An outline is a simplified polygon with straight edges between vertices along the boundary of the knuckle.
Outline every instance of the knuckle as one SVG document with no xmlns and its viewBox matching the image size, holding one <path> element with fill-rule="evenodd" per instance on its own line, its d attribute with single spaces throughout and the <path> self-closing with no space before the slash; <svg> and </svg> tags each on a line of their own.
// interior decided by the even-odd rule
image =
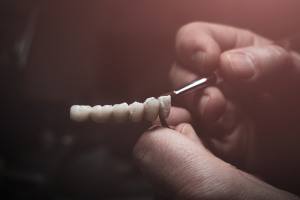
<svg viewBox="0 0 300 200">
<path fill-rule="evenodd" d="M 273 45 L 269 47 L 272 52 L 277 56 L 285 56 L 283 57 L 287 56 L 287 52 L 286 51 L 283 47 L 277 45 Z"/>
<path fill-rule="evenodd" d="M 176 46 L 179 51 L 190 51 L 196 48 L 197 46 L 197 32 L 201 26 L 201 23 L 199 22 L 193 22 L 186 25 L 185 25 L 181 28 L 179 30 L 176 37 Z"/>
<path fill-rule="evenodd" d="M 255 35 L 256 35 L 252 30 L 246 29 L 240 29 L 244 32 L 245 38 L 250 38 L 248 39 L 250 44 L 255 44 L 256 43 L 256 39 Z"/>
<path fill-rule="evenodd" d="M 282 47 L 277 45 L 273 45 L 273 47 L 270 47 L 270 50 L 274 56 L 275 57 L 277 57 L 280 62 L 280 64 L 282 64 L 287 65 L 291 63 L 291 57 L 288 51 Z"/>
<path fill-rule="evenodd" d="M 252 30 L 248 29 L 239 29 L 244 32 L 245 35 L 249 37 L 249 38 L 254 36 L 255 34 Z"/>
</svg>

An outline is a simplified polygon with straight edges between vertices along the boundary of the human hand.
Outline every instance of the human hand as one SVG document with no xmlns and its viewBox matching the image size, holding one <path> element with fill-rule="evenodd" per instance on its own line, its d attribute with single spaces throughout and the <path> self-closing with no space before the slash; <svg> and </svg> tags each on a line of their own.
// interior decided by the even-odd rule
<svg viewBox="0 0 300 200">
<path fill-rule="evenodd" d="M 298 199 L 296 196 L 267 184 L 263 182 L 251 175 L 240 170 L 218 158 L 207 149 L 190 124 L 186 123 L 182 123 L 170 129 L 156 127 L 143 134 L 137 143 L 134 149 L 134 156 L 141 170 L 154 186 L 157 191 L 160 198 L 165 199 L 187 199 L 191 200 L 195 199 L 226 199 L 230 200 L 261 199 L 294 199 Z M 171 115 L 167 122 L 170 124 L 178 124 L 178 120 L 183 121 L 190 121 L 190 115 L 186 110 L 174 107 L 171 111 Z"/>
<path fill-rule="evenodd" d="M 300 58 L 299 54 L 285 49 L 277 45 L 272 41 L 262 37 L 249 31 L 220 25 L 204 23 L 193 23 L 183 27 L 178 33 L 176 40 L 177 61 L 170 73 L 171 80 L 176 87 L 194 79 L 202 74 L 208 74 L 216 71 L 223 82 L 217 87 L 209 87 L 200 95 L 196 93 L 185 97 L 181 103 L 195 115 L 195 124 L 200 124 L 202 137 L 211 150 L 221 158 L 263 178 L 277 185 L 298 191 L 298 181 L 300 177 L 294 172 L 300 168 L 299 146 L 300 132 L 299 116 L 300 112 L 300 94 L 299 90 L 300 82 Z"/>
<path fill-rule="evenodd" d="M 300 81 L 300 60 L 298 54 L 286 50 L 269 40 L 248 31 L 225 26 L 203 23 L 192 23 L 182 28 L 177 35 L 176 48 L 178 60 L 171 70 L 171 79 L 176 87 L 195 79 L 199 76 L 217 71 L 219 78 L 225 81 L 217 87 L 208 88 L 200 95 L 195 93 L 184 97 L 182 104 L 193 113 L 195 124 L 200 124 L 201 144 L 205 144 L 212 152 L 222 159 L 235 165 L 242 169 L 257 175 L 271 183 L 292 190 L 297 190 L 297 175 L 296 171 L 300 166 L 300 161 L 297 153 L 300 129 L 297 120 L 300 113 L 299 104 L 300 94 L 296 92 Z M 190 174 L 197 173 L 201 168 L 195 167 L 201 165 L 201 161 L 196 159 L 188 162 L 194 163 Z M 195 152 L 183 144 L 179 149 L 188 152 Z M 177 125 L 180 121 L 181 114 L 172 114 L 172 118 L 177 120 Z M 204 171 L 215 168 L 205 164 Z M 233 170 L 236 177 L 236 169 L 229 167 L 230 174 Z M 162 156 L 168 151 L 163 151 L 156 155 Z M 172 147 L 171 139 L 166 145 Z M 228 188 L 240 188 L 243 194 L 242 188 L 232 186 Z M 215 173 L 222 171 L 219 167 Z M 172 151 L 175 157 L 178 152 Z M 164 177 L 164 171 L 159 175 Z M 169 164 L 165 161 L 166 169 Z M 249 188 L 256 188 L 255 184 Z M 233 178 L 232 181 L 240 183 Z M 216 158 L 209 153 L 210 157 Z M 185 184 L 190 182 L 186 179 Z M 180 158 L 177 165 L 180 165 Z M 182 173 L 185 176 L 184 169 Z M 216 159 L 221 162 L 226 162 Z"/>
</svg>

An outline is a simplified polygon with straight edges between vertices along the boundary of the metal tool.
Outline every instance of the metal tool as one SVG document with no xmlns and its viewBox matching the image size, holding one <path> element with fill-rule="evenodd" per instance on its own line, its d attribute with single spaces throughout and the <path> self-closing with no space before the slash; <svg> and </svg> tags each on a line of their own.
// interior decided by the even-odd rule
<svg viewBox="0 0 300 200">
<path fill-rule="evenodd" d="M 204 77 L 191 82 L 180 88 L 175 90 L 170 93 L 171 97 L 174 98 L 178 96 L 181 96 L 188 93 L 192 92 L 196 90 L 202 90 L 209 86 L 213 85 L 215 84 L 217 79 L 215 74 L 212 75 L 207 77 Z"/>
<path fill-rule="evenodd" d="M 197 91 L 202 90 L 206 88 L 215 84 L 216 84 L 217 80 L 217 78 L 215 74 L 212 75 L 207 77 L 200 78 L 187 84 L 180 88 L 168 93 L 167 95 L 170 95 L 172 100 L 172 101 L 177 97 L 182 96 L 182 95 Z M 166 121 L 163 117 L 159 116 L 160 120 L 162 126 L 169 128 L 169 127 Z"/>
</svg>

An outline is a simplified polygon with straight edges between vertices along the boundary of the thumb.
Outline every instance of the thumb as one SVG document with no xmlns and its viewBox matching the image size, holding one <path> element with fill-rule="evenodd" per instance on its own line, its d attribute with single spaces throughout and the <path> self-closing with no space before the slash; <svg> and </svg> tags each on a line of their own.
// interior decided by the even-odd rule
<svg viewBox="0 0 300 200">
<path fill-rule="evenodd" d="M 220 60 L 221 66 L 220 70 L 225 79 L 230 82 L 234 81 L 241 83 L 241 81 L 245 84 L 251 86 L 255 86 L 258 84 L 261 86 L 266 86 L 265 84 L 271 81 L 274 88 L 274 81 L 280 81 L 284 78 L 281 74 L 285 74 L 285 76 L 294 72 L 295 70 L 292 65 L 291 58 L 291 54 L 286 50 L 279 46 L 275 45 L 266 45 L 264 46 L 253 46 L 237 49 L 231 50 L 223 53 Z"/>
<path fill-rule="evenodd" d="M 143 134 L 137 143 L 134 149 L 134 156 L 141 170 L 152 183 L 157 187 L 159 191 L 163 191 L 173 195 L 177 198 L 184 199 L 189 198 L 193 199 L 194 197 L 203 198 L 208 196 L 216 198 L 220 195 L 222 198 L 227 195 L 233 195 L 230 191 L 235 191 L 229 188 L 235 188 L 239 185 L 234 186 L 235 182 L 231 181 L 231 174 L 232 166 L 226 163 L 217 158 L 206 149 L 190 124 L 181 124 L 173 130 L 164 128 L 159 128 L 147 132 Z M 226 194 L 223 193 L 227 190 Z"/>
<path fill-rule="evenodd" d="M 137 143 L 134 149 L 134 156 L 141 170 L 160 193 L 164 196 L 172 197 L 170 199 L 263 199 L 297 199 L 296 197 L 273 187 L 235 168 L 216 157 L 207 150 L 195 132 L 191 125 L 187 124 L 181 124 L 173 130 L 165 128 L 158 128 L 147 132 L 143 134 Z"/>
</svg>

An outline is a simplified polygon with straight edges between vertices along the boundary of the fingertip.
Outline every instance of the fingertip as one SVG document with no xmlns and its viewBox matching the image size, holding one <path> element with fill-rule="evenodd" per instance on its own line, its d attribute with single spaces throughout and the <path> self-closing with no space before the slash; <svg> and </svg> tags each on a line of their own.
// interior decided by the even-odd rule
<svg viewBox="0 0 300 200">
<path fill-rule="evenodd" d="M 184 26 L 178 31 L 176 39 L 176 49 L 177 57 L 180 63 L 191 70 L 197 73 L 204 74 L 210 73 L 216 68 L 219 61 L 219 56 L 221 51 L 219 46 L 215 40 L 212 37 L 206 30 L 207 28 L 201 25 L 201 23 L 191 23 Z"/>
<path fill-rule="evenodd" d="M 193 141 L 198 143 L 199 141 L 200 143 L 200 139 L 194 129 L 191 124 L 187 123 L 183 123 L 179 124 L 179 125 L 175 127 L 176 132 L 177 131 L 188 138 L 189 139 Z"/>
<path fill-rule="evenodd" d="M 191 125 L 187 123 L 182 123 L 180 124 L 175 127 L 175 130 L 183 134 L 187 132 L 190 132 L 186 130 L 189 130 L 193 132 L 195 132 Z"/>
<path fill-rule="evenodd" d="M 177 125 L 181 123 L 188 123 L 192 121 L 192 117 L 189 111 L 183 108 L 177 107 L 172 107 L 170 111 L 170 114 L 166 120 L 168 124 L 176 126 Z"/>
<path fill-rule="evenodd" d="M 222 115 L 225 111 L 226 107 L 226 100 L 222 92 L 218 88 L 214 87 L 210 87 L 205 89 L 203 95 L 200 100 L 198 104 L 198 110 L 201 118 L 206 122 L 214 122 L 218 120 Z"/>
</svg>

